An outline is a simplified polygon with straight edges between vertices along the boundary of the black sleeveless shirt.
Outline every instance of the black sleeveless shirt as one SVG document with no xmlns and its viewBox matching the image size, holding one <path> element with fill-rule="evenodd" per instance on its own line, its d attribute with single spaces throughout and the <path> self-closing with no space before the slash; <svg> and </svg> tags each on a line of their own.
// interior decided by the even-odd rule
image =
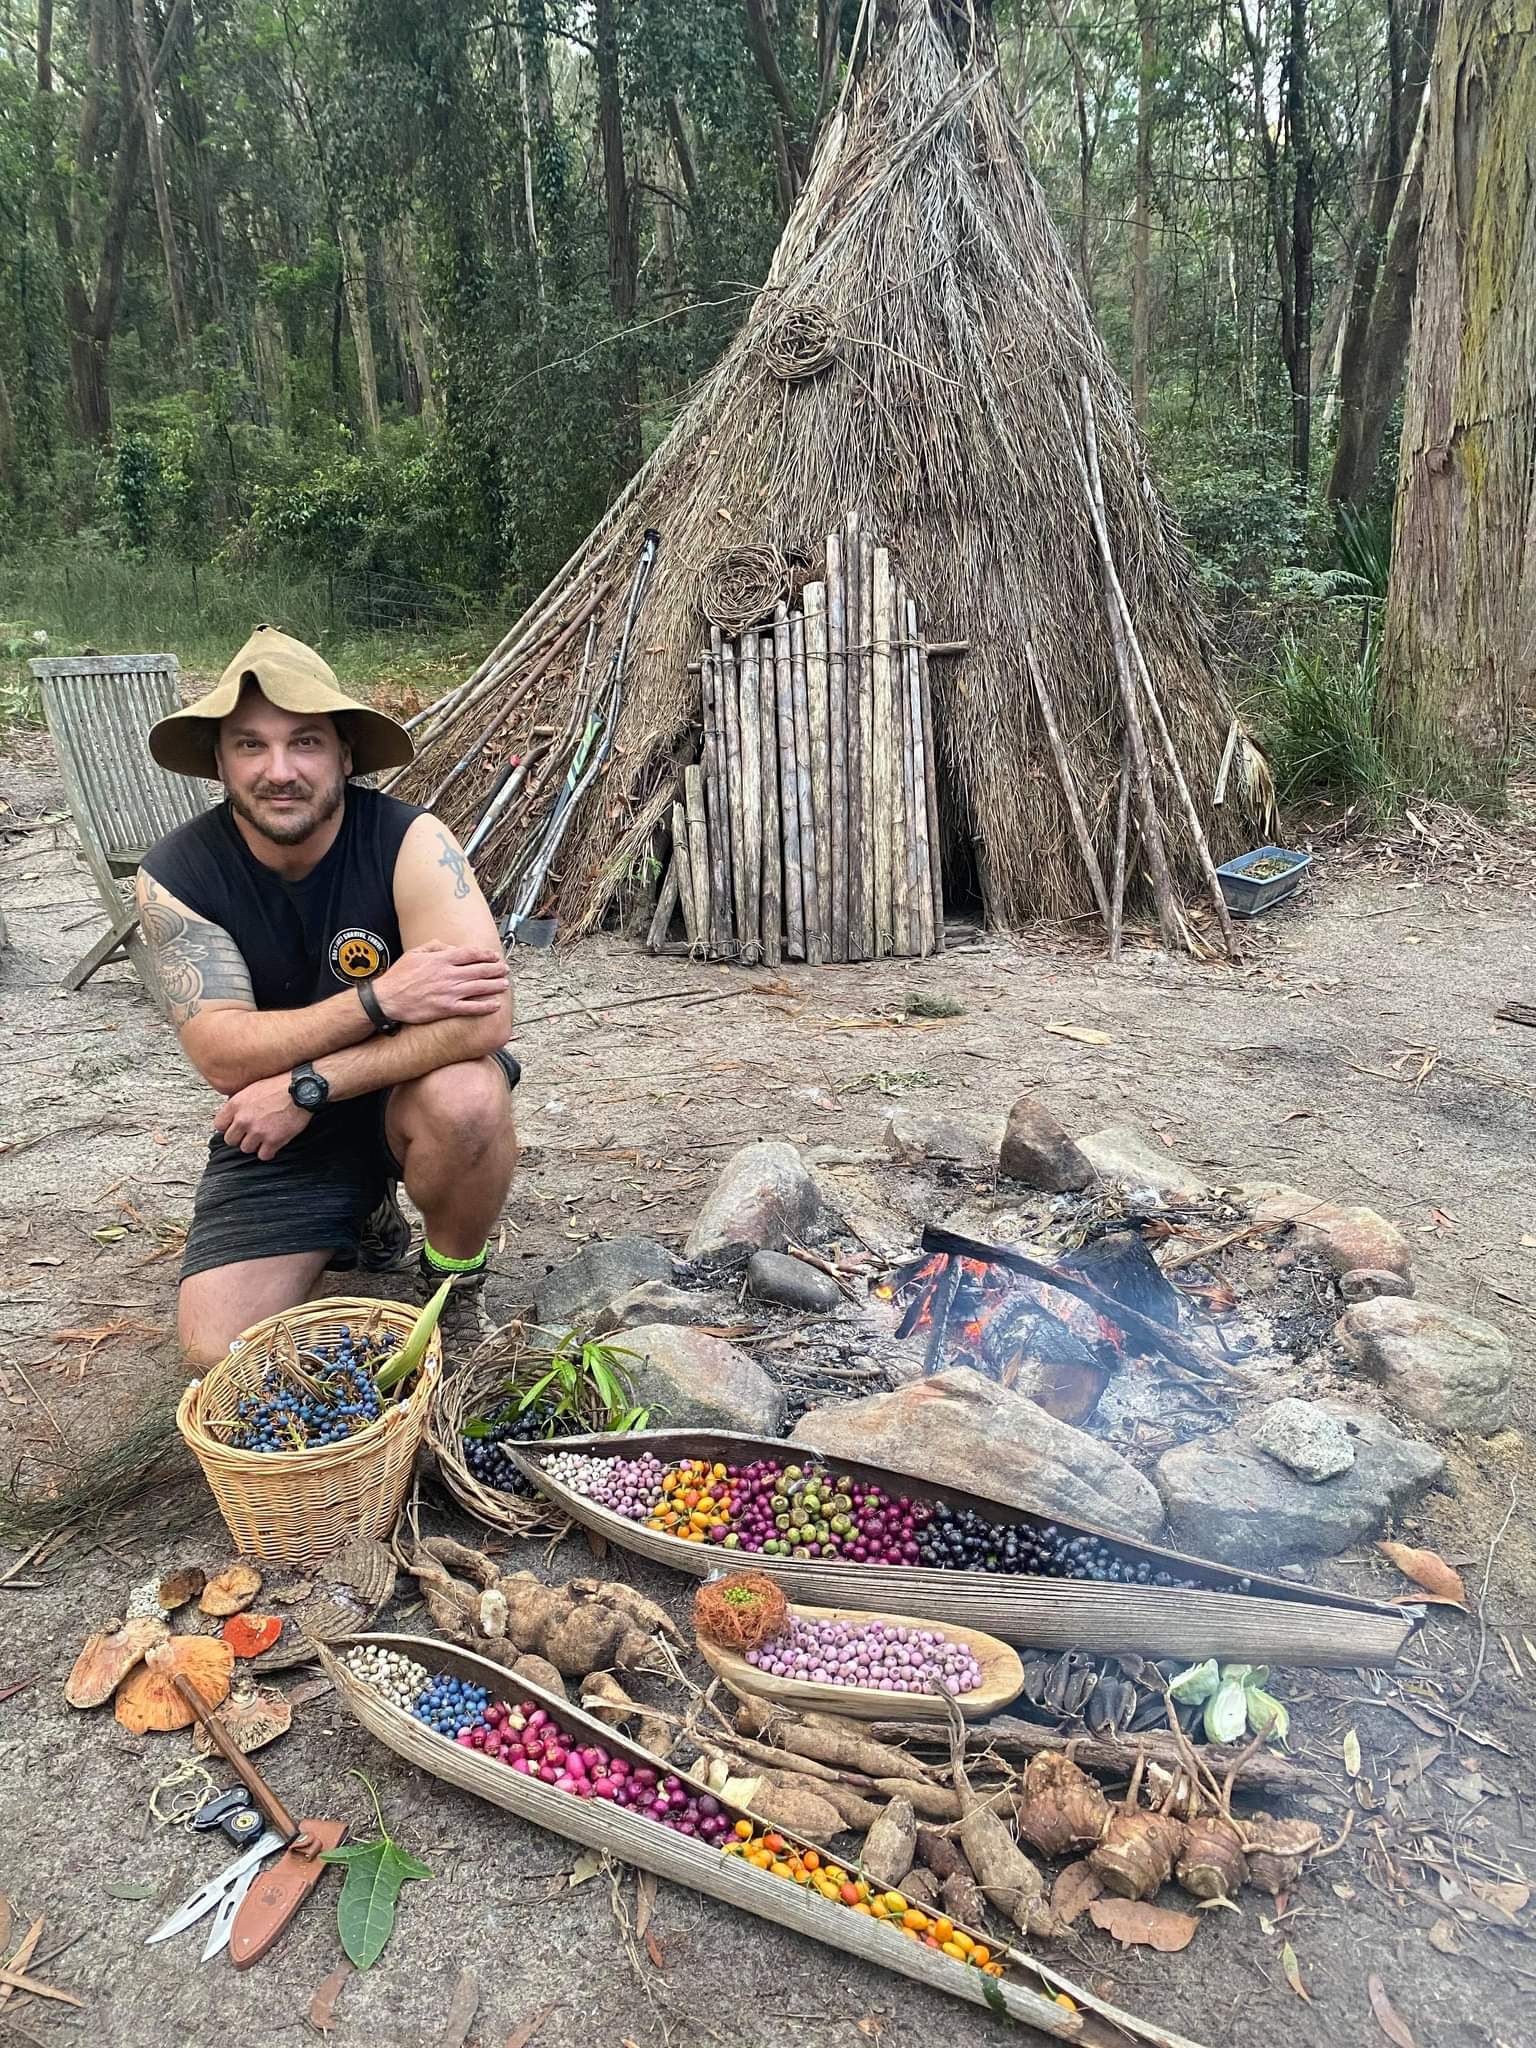
<svg viewBox="0 0 1536 2048">
<path fill-rule="evenodd" d="M 393 892 L 394 869 L 404 836 L 423 810 L 373 790 L 348 784 L 340 830 L 320 863 L 299 881 L 286 880 L 256 859 L 240 834 L 228 801 L 163 838 L 145 855 L 142 865 L 152 878 L 203 919 L 221 926 L 233 938 L 248 968 L 257 1010 L 305 1007 L 380 973 L 401 955 L 402 945 Z"/>
</svg>

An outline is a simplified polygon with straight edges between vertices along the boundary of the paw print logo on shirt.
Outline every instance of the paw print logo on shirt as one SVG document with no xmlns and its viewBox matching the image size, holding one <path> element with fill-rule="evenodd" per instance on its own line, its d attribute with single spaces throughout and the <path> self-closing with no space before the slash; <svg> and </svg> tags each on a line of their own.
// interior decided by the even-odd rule
<svg viewBox="0 0 1536 2048">
<path fill-rule="evenodd" d="M 371 979 L 390 964 L 390 949 L 380 934 L 362 928 L 352 927 L 337 933 L 331 942 L 329 958 L 333 973 L 343 982 L 354 983 Z"/>
</svg>

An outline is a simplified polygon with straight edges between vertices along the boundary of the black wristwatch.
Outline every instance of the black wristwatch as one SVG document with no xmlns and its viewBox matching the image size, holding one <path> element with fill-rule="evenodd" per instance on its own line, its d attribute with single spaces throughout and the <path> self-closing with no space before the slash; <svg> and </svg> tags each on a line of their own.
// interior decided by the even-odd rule
<svg viewBox="0 0 1536 2048">
<path fill-rule="evenodd" d="M 386 1035 L 393 1035 L 402 1028 L 399 1020 L 390 1019 L 385 1013 L 371 982 L 364 980 L 356 984 L 358 996 L 365 1013 L 377 1032 Z"/>
<path fill-rule="evenodd" d="M 307 1112 L 314 1112 L 325 1106 L 329 1093 L 329 1085 L 326 1079 L 320 1076 L 311 1062 L 301 1062 L 292 1069 L 288 1092 L 296 1106 Z"/>
</svg>

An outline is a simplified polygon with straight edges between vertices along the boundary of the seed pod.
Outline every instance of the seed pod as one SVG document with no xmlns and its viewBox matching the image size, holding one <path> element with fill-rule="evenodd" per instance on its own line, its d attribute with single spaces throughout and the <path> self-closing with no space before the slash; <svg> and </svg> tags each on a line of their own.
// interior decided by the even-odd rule
<svg viewBox="0 0 1536 2048">
<path fill-rule="evenodd" d="M 1106 1890 L 1118 1896 L 1138 1901 L 1150 1899 L 1170 1875 L 1183 1842 L 1184 1826 L 1170 1815 L 1136 1810 L 1114 1812 L 1102 1842 L 1088 1856 L 1089 1865 Z"/>
<path fill-rule="evenodd" d="M 1032 1757 L 1025 1770 L 1017 1814 L 1019 1831 L 1025 1841 L 1047 1857 L 1077 1856 L 1100 1843 L 1110 1819 L 1110 1807 L 1098 1785 L 1063 1753 L 1047 1751 Z"/>
<path fill-rule="evenodd" d="M 1279 1818 L 1260 1812 L 1244 1825 L 1249 1885 L 1276 1897 L 1295 1888 L 1306 1861 L 1321 1845 L 1322 1831 L 1318 1824 L 1309 1820 Z"/>
<path fill-rule="evenodd" d="M 1246 1684 L 1245 1693 L 1248 1724 L 1253 1731 L 1283 1743 L 1287 1740 L 1289 1732 L 1289 1715 L 1285 1706 L 1262 1688 Z"/>
<path fill-rule="evenodd" d="M 1236 1741 L 1244 1734 L 1247 1724 L 1247 1702 L 1241 1681 L 1234 1679 L 1224 1679 L 1204 1706 L 1204 1730 L 1207 1740 L 1216 1743 Z"/>
<path fill-rule="evenodd" d="M 1238 1824 L 1224 1815 L 1214 1813 L 1198 1816 L 1187 1823 L 1184 1842 L 1177 1861 L 1176 1874 L 1180 1886 L 1199 1899 L 1230 1898 L 1247 1881 L 1248 1867 L 1244 1851 L 1244 1834 Z"/>
<path fill-rule="evenodd" d="M 1216 1691 L 1220 1682 L 1220 1673 L 1215 1659 L 1208 1659 L 1177 1674 L 1169 1683 L 1168 1692 L 1176 1704 L 1193 1705 L 1204 1704 Z"/>
</svg>

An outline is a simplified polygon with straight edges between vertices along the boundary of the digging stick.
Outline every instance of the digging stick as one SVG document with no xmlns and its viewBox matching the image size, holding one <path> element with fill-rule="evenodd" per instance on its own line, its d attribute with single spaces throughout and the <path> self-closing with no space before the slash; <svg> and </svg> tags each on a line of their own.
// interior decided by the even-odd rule
<svg viewBox="0 0 1536 2048">
<path fill-rule="evenodd" d="M 738 643 L 738 681 L 741 746 L 742 813 L 745 872 L 742 892 L 745 907 L 742 958 L 746 964 L 755 964 L 761 957 L 763 822 L 761 795 L 763 739 L 760 702 L 759 644 L 756 632 L 743 632 Z"/>
<path fill-rule="evenodd" d="M 732 883 L 735 918 L 735 945 L 737 957 L 746 958 L 748 918 L 745 899 L 746 862 L 742 802 L 742 763 L 738 697 L 736 648 L 727 640 L 722 647 L 721 670 L 726 719 L 727 765 Z"/>
<path fill-rule="evenodd" d="M 678 860 L 679 845 L 675 841 L 649 930 L 648 944 L 650 952 L 657 953 L 665 941 L 679 899 L 681 883 Z"/>
<path fill-rule="evenodd" d="M 913 839 L 918 951 L 923 957 L 933 953 L 935 938 L 927 798 L 927 774 L 921 684 L 918 613 L 916 601 L 907 598 L 907 688 L 913 755 Z"/>
<path fill-rule="evenodd" d="M 522 759 L 509 767 L 504 779 L 494 791 L 464 848 L 465 858 L 472 860 L 495 828 L 504 818 L 535 767 L 541 765 L 549 753 L 553 736 L 550 728 L 542 728 L 549 736 L 540 744 L 532 745 Z"/>
<path fill-rule="evenodd" d="M 1132 768 L 1128 733 L 1122 741 L 1118 796 L 1113 875 L 1111 889 L 1109 932 L 1109 958 L 1114 962 L 1120 958 L 1122 947 L 1123 912 L 1126 876 L 1131 780 Z"/>
<path fill-rule="evenodd" d="M 828 714 L 829 744 L 831 905 L 828 950 L 830 959 L 844 962 L 848 957 L 848 871 L 847 848 L 848 812 L 846 631 L 847 618 L 842 536 L 834 532 L 827 537 Z"/>
<path fill-rule="evenodd" d="M 944 952 L 944 911 L 942 881 L 942 847 L 938 795 L 938 770 L 928 646 L 918 634 L 918 657 L 930 876 L 932 896 L 932 948 L 935 953 Z"/>
<path fill-rule="evenodd" d="M 1202 822 L 1148 667 L 1112 553 L 1108 547 L 1106 526 L 1103 557 L 1106 574 L 1122 616 L 1123 629 L 1180 803 L 1215 910 L 1228 957 L 1233 957 L 1237 946 L 1230 916 Z M 1096 419 L 1088 378 L 1082 376 L 1079 385 L 1098 506 L 1102 514 L 1103 502 L 1098 470 Z"/>
<path fill-rule="evenodd" d="M 704 799 L 704 770 L 695 764 L 684 770 L 684 804 L 695 905 L 695 918 L 700 946 L 708 948 L 712 941 L 712 914 L 714 887 Z"/>
<path fill-rule="evenodd" d="M 875 958 L 875 876 L 874 857 L 876 814 L 874 791 L 875 737 L 873 650 L 876 625 L 874 582 L 874 541 L 861 527 L 859 539 L 860 633 L 860 686 L 859 719 L 861 739 L 860 806 L 861 869 L 860 934 L 863 958 Z"/>
<path fill-rule="evenodd" d="M 818 930 L 822 940 L 823 958 L 835 957 L 832 944 L 831 803 L 828 672 L 829 646 L 825 583 L 807 582 L 802 594 L 805 623 L 808 718 L 810 731 L 812 810 L 815 826 L 815 879 Z"/>
<path fill-rule="evenodd" d="M 892 623 L 893 595 L 889 549 L 875 546 L 872 551 L 871 653 L 873 805 L 872 865 L 873 881 L 874 958 L 888 958 L 894 947 L 894 901 L 892 859 L 894 833 L 894 737 L 892 727 Z"/>
<path fill-rule="evenodd" d="M 782 959 L 783 912 L 782 907 L 782 833 L 780 827 L 779 772 L 775 636 L 765 633 L 758 637 L 757 669 L 758 673 L 759 729 L 761 737 L 760 818 L 762 873 L 761 902 L 761 935 L 762 957 L 766 965 L 778 966 Z"/>
<path fill-rule="evenodd" d="M 1111 921 L 1110 905 L 1102 871 L 1087 822 L 1080 803 L 1071 764 L 1063 743 L 1049 689 L 1032 643 L 1026 639 L 1024 646 L 1025 659 L 1032 681 L 1079 849 L 1101 916 L 1107 929 Z"/>
<path fill-rule="evenodd" d="M 783 892 L 787 949 L 790 959 L 805 959 L 805 928 L 803 910 L 803 866 L 796 770 L 794 707 L 790 629 L 787 604 L 781 600 L 776 608 L 774 638 L 774 670 L 780 773 L 780 817 L 777 828 L 783 846 L 784 884 Z"/>
<path fill-rule="evenodd" d="M 797 612 L 790 616 L 791 661 L 796 759 L 796 784 L 799 812 L 803 902 L 807 963 L 821 965 L 825 958 L 824 934 L 820 922 L 818 894 L 816 885 L 818 826 L 813 800 L 813 775 L 804 614 Z"/>
<path fill-rule="evenodd" d="M 1157 807 L 1150 760 L 1139 710 L 1136 680 L 1132 670 L 1120 608 L 1114 594 L 1112 557 L 1092 413 L 1085 415 L 1086 458 L 1068 417 L 1067 425 L 1099 551 L 1102 590 L 1126 732 L 1130 750 L 1142 844 L 1151 876 L 1155 905 L 1164 945 L 1171 950 L 1180 945 L 1193 950 L 1172 883 Z"/>
<path fill-rule="evenodd" d="M 699 946 L 701 930 L 694 880 L 686 812 L 683 803 L 674 800 L 672 807 L 672 829 L 673 859 L 677 873 L 679 902 L 683 915 L 685 930 L 691 947 Z"/>
</svg>

